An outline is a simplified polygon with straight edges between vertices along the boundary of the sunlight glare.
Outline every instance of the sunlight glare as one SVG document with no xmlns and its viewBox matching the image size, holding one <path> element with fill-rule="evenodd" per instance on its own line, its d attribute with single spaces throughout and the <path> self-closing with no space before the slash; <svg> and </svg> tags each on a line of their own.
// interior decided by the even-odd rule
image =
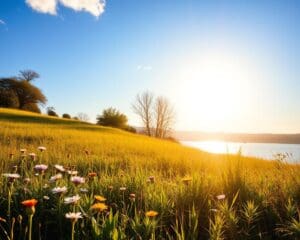
<svg viewBox="0 0 300 240">
<path fill-rule="evenodd" d="M 182 66 L 180 73 L 180 78 L 183 79 L 178 89 L 182 108 L 180 109 L 186 112 L 195 112 L 193 119 L 197 122 L 198 120 L 201 125 L 198 129 L 204 129 L 210 131 L 217 131 L 220 129 L 226 129 L 233 121 L 241 116 L 243 110 L 248 104 L 249 95 L 254 86 L 253 82 L 249 84 L 251 80 L 255 79 L 253 75 L 249 73 L 249 69 L 242 64 L 241 59 L 229 55 L 215 54 L 210 53 L 199 59 L 193 59 L 186 62 L 186 65 Z M 186 106 L 189 106 L 187 110 Z"/>
</svg>

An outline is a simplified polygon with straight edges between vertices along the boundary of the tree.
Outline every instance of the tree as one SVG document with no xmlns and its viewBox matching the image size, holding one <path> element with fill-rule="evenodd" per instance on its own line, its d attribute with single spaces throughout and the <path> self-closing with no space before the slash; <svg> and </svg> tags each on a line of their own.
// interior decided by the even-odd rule
<svg viewBox="0 0 300 240">
<path fill-rule="evenodd" d="M 24 110 L 33 109 L 37 110 L 39 104 L 45 104 L 47 100 L 41 90 L 30 83 L 29 81 L 12 78 L 0 78 L 0 86 L 1 98 L 0 102 L 1 106 L 7 106 L 5 107 L 24 109 Z"/>
<path fill-rule="evenodd" d="M 65 113 L 62 115 L 62 117 L 67 119 L 71 119 L 71 116 L 69 114 Z"/>
<path fill-rule="evenodd" d="M 156 126 L 155 127 L 155 137 L 160 138 L 165 138 L 169 137 L 168 135 L 171 130 L 175 117 L 174 109 L 173 108 L 167 99 L 161 96 L 157 97 L 155 102 L 154 109 L 154 114 Z"/>
<path fill-rule="evenodd" d="M 137 95 L 135 102 L 132 106 L 135 113 L 139 116 L 143 123 L 145 129 L 148 136 L 154 136 L 158 138 L 166 138 L 170 137 L 169 134 L 175 121 L 175 113 L 173 108 L 169 101 L 165 98 L 161 96 L 154 99 L 154 95 L 148 92 L 145 92 L 140 95 Z"/>
<path fill-rule="evenodd" d="M 22 109 L 27 105 L 30 104 L 45 104 L 47 100 L 46 99 L 46 98 L 39 88 L 38 88 L 34 86 L 29 82 L 25 80 L 18 81 L 14 80 L 11 83 L 12 88 L 15 92 L 18 97 L 19 101 L 19 108 Z"/>
<path fill-rule="evenodd" d="M 17 77 L 21 80 L 24 80 L 28 82 L 29 82 L 35 79 L 40 77 L 40 75 L 36 72 L 32 70 L 24 70 L 19 72 L 19 77 Z"/>
<path fill-rule="evenodd" d="M 0 107 L 9 108 L 18 108 L 19 106 L 19 101 L 17 96 L 13 90 L 9 89 L 4 89 L 0 87 Z M 1 85 L 1 81 L 0 79 L 0 83 Z"/>
<path fill-rule="evenodd" d="M 104 126 L 109 126 L 123 129 L 127 128 L 127 122 L 128 120 L 126 116 L 114 108 L 110 107 L 110 108 L 103 110 L 102 115 L 99 115 L 97 118 L 97 124 Z"/>
<path fill-rule="evenodd" d="M 151 130 L 152 127 L 151 127 L 153 119 L 152 116 L 153 118 L 151 111 L 153 100 L 154 95 L 151 93 L 147 91 L 146 91 L 141 94 L 138 94 L 136 97 L 135 103 L 132 104 L 133 111 L 140 117 L 145 127 L 147 135 L 150 136 L 152 135 Z"/>
<path fill-rule="evenodd" d="M 24 106 L 23 110 L 37 113 L 41 113 L 41 111 L 37 104 L 28 104 Z"/>
<path fill-rule="evenodd" d="M 85 113 L 80 112 L 80 113 L 77 114 L 77 119 L 84 122 L 88 122 L 89 120 L 89 116 Z"/>
</svg>

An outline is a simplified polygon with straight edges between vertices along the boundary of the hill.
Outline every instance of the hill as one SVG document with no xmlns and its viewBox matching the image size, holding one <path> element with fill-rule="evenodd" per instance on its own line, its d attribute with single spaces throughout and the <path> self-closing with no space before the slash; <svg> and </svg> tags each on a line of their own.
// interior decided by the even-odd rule
<svg viewBox="0 0 300 240">
<path fill-rule="evenodd" d="M 74 233 L 65 214 L 71 211 L 81 212 L 83 217 L 75 229 L 76 239 L 246 239 L 296 239 L 299 229 L 297 208 L 300 202 L 300 185 L 299 166 L 286 164 L 283 158 L 276 161 L 267 161 L 235 155 L 218 155 L 206 153 L 172 142 L 155 139 L 111 128 L 103 127 L 77 121 L 45 116 L 16 110 L 0 109 L 0 173 L 20 173 L 20 178 L 13 179 L 13 175 L 4 174 L 0 182 L 0 217 L 9 223 L 20 215 L 27 215 L 20 203 L 26 199 L 36 198 L 38 202 L 34 216 L 33 239 L 52 239 L 58 236 L 62 239 L 69 239 L 70 232 Z M 16 238 L 26 235 L 28 221 L 24 220 L 18 225 L 14 226 L 7 224 L 0 231 L 0 239 L 8 239 L 3 229 L 7 232 L 13 232 Z M 68 201 L 75 200 L 64 197 L 78 195 L 81 199 L 68 206 Z M 58 195 L 55 188 L 66 186 L 66 191 Z M 53 164 L 59 164 L 65 171 L 59 175 L 59 168 Z M 97 199 L 102 199 L 101 205 L 93 205 Z M 47 151 L 38 151 L 39 146 L 45 146 Z M 76 178 L 69 175 L 76 174 Z"/>
<path fill-rule="evenodd" d="M 300 144 L 300 134 L 277 134 L 263 133 L 259 134 L 239 133 L 215 133 L 199 132 L 179 131 L 174 132 L 176 139 L 183 141 L 208 141 L 215 140 L 231 142 L 255 143 L 279 143 L 296 144 Z"/>
</svg>

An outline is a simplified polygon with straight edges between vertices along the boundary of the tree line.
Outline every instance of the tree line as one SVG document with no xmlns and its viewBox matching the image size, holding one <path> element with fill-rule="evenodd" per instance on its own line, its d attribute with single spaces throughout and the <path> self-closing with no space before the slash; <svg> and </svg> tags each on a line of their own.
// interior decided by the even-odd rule
<svg viewBox="0 0 300 240">
<path fill-rule="evenodd" d="M 173 107 L 168 100 L 168 99 L 162 96 L 155 97 L 153 93 L 146 91 L 136 96 L 135 100 L 132 104 L 132 108 L 135 114 L 140 118 L 142 125 L 141 132 L 149 136 L 159 138 L 168 138 L 170 137 L 175 118 L 175 112 Z M 17 76 L 6 78 L 0 78 L 0 107 L 7 108 L 12 108 L 41 113 L 40 106 L 44 106 L 46 104 L 47 100 L 41 89 L 33 85 L 33 80 L 40 78 L 40 75 L 36 72 L 32 70 L 25 70 L 20 72 Z M 118 128 L 132 132 L 136 132 L 135 128 L 128 125 L 128 120 L 127 116 L 116 109 L 111 107 L 103 110 L 102 114 L 98 115 L 96 119 L 98 125 L 113 127 Z M 88 122 L 89 119 L 86 113 L 80 113 L 72 119 L 74 119 Z M 58 117 L 58 115 L 53 107 L 47 107 L 47 114 L 50 116 Z M 69 119 L 73 118 L 69 114 L 65 113 L 61 117 Z"/>
</svg>

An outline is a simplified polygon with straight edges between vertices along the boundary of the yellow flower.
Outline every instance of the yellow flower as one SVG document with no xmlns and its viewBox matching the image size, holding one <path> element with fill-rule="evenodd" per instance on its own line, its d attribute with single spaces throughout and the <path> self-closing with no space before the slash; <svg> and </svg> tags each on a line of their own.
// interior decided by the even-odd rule
<svg viewBox="0 0 300 240">
<path fill-rule="evenodd" d="M 96 200 L 100 202 L 105 202 L 106 200 L 106 198 L 102 196 L 98 195 L 96 195 L 94 196 L 95 200 Z"/>
<path fill-rule="evenodd" d="M 95 203 L 97 204 L 93 204 L 91 207 L 92 210 L 95 210 L 100 212 L 108 209 L 108 206 L 106 204 L 102 203 Z"/>
<path fill-rule="evenodd" d="M 144 214 L 148 217 L 154 217 L 158 215 L 158 212 L 151 210 L 152 211 L 148 211 Z"/>
</svg>

